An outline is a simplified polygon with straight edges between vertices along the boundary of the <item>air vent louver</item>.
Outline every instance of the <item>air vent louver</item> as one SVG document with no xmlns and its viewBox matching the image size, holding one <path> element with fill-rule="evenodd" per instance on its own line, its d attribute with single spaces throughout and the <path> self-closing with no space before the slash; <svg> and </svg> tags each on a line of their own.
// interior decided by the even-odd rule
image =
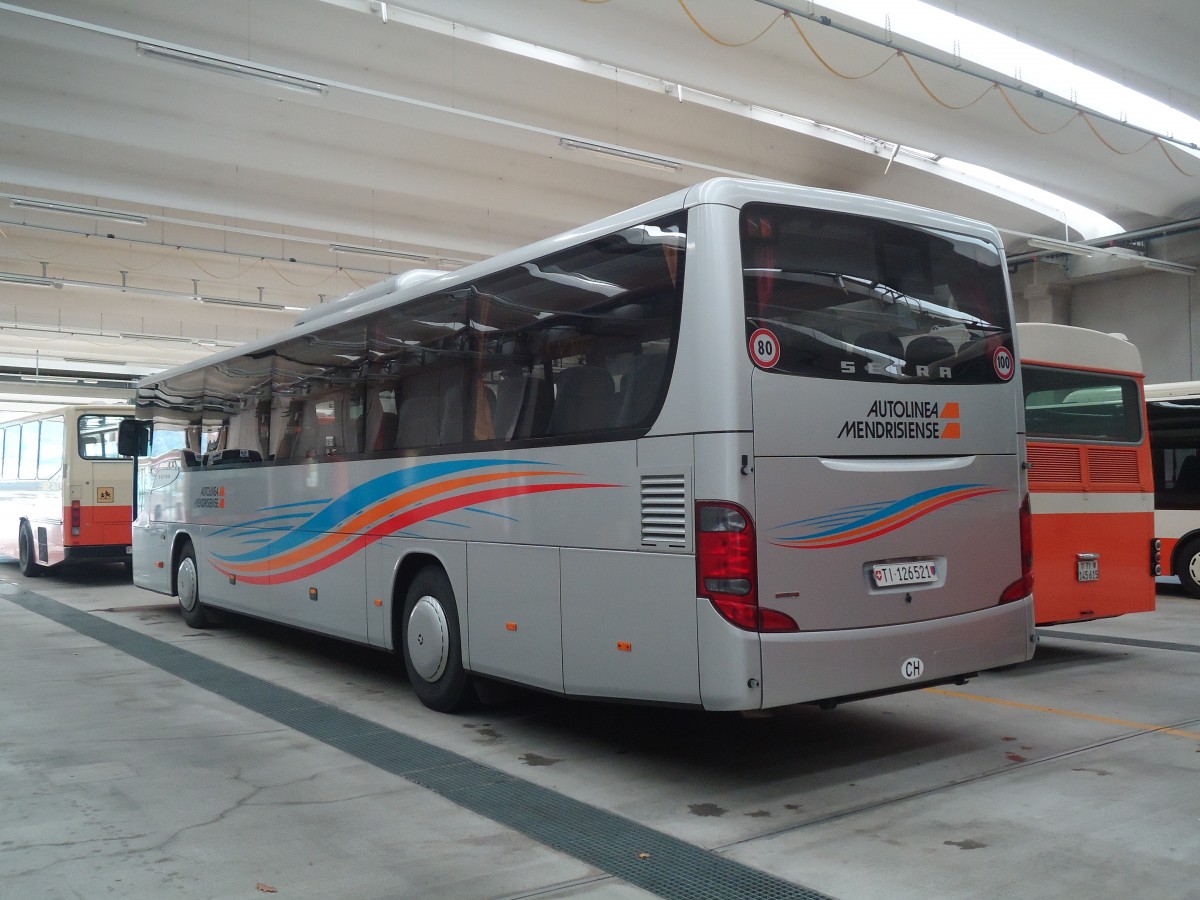
<svg viewBox="0 0 1200 900">
<path fill-rule="evenodd" d="M 643 475 L 641 479 L 641 541 L 643 545 L 677 548 L 686 548 L 688 540 L 688 511 L 687 478 L 682 474 L 665 474 L 661 475 Z"/>
</svg>

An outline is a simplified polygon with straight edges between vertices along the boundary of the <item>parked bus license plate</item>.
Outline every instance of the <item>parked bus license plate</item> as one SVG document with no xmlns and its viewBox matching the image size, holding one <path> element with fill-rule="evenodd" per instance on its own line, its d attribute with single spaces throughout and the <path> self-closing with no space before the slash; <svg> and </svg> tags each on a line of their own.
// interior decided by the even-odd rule
<svg viewBox="0 0 1200 900">
<path fill-rule="evenodd" d="M 1099 580 L 1098 559 L 1081 559 L 1077 561 L 1077 580 L 1080 582 L 1090 582 Z"/>
<path fill-rule="evenodd" d="M 887 587 L 931 583 L 938 581 L 936 563 L 932 560 L 895 563 L 879 563 L 872 566 L 872 579 L 875 587 Z"/>
</svg>

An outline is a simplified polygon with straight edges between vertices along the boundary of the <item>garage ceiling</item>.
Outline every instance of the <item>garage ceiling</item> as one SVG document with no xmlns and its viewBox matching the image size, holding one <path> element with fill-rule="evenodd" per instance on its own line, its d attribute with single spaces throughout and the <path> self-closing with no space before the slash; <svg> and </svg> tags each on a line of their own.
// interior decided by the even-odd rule
<svg viewBox="0 0 1200 900">
<path fill-rule="evenodd" d="M 369 0 L 91 0 L 0 3 L 0 381 L 18 382 L 8 396 L 82 397 L 75 375 L 116 382 L 285 328 L 300 310 L 411 268 L 451 268 L 542 238 L 718 174 L 736 173 L 890 197 L 978 217 L 1002 228 L 1013 252 L 1027 251 L 1024 234 L 1079 239 L 1052 204 L 1028 204 L 939 173 L 946 158 L 972 164 L 1081 204 L 1131 230 L 1200 217 L 1200 155 L 1011 86 L 1002 92 L 960 60 L 945 57 L 818 5 L 796 2 L 793 16 L 759 0 L 410 0 L 385 6 Z M 1200 19 L 1191 0 L 1165 0 L 1136 10 L 1114 0 L 932 0 L 934 5 L 1039 46 L 1200 118 Z M 193 58 L 200 54 L 313 82 L 318 92 L 163 59 L 163 49 Z M 145 224 L 10 204 L 14 197 L 143 215 Z M 401 252 L 406 259 L 330 251 L 331 243 Z M 626 159 L 570 147 L 563 139 L 623 149 Z M 9 284 L 4 275 L 28 277 L 35 283 Z M 664 169 L 628 155 L 664 160 Z"/>
</svg>

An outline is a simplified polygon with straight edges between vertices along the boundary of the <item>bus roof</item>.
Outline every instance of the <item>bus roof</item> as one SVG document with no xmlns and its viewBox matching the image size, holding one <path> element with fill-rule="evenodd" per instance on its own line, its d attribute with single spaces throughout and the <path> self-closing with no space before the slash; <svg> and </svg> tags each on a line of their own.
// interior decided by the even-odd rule
<svg viewBox="0 0 1200 900">
<path fill-rule="evenodd" d="M 1163 383 L 1145 386 L 1145 396 L 1147 401 L 1183 400 L 1188 399 L 1200 399 L 1200 381 L 1187 381 L 1183 382 Z"/>
<path fill-rule="evenodd" d="M 1107 333 L 1079 327 L 1047 323 L 1017 323 L 1018 349 L 1022 362 L 1068 365 L 1072 367 L 1141 374 L 1143 370 L 1139 350 L 1124 335 Z"/>
<path fill-rule="evenodd" d="M 998 253 L 1003 245 L 997 229 L 985 223 L 951 214 L 895 201 L 825 189 L 755 179 L 722 177 L 711 179 L 547 239 L 471 264 L 461 269 L 434 274 L 428 269 L 411 278 L 404 272 L 330 302 L 328 312 L 307 310 L 290 329 L 142 378 L 140 385 L 148 385 L 191 371 L 201 370 L 215 363 L 270 350 L 283 341 L 438 291 L 448 289 L 564 249 L 682 210 L 705 204 L 725 205 L 737 209 L 750 202 L 791 204 L 892 220 L 969 236 L 994 247 Z"/>
</svg>

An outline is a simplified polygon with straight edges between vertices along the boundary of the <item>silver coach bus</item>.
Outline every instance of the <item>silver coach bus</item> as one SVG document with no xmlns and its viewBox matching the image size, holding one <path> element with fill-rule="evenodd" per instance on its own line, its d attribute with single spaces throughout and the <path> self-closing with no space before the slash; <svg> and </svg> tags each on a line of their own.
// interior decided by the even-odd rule
<svg viewBox="0 0 1200 900">
<path fill-rule="evenodd" d="M 177 597 L 187 622 L 204 627 L 215 610 L 235 611 L 394 651 L 402 657 L 417 696 L 432 709 L 453 710 L 471 699 L 475 678 L 505 680 L 565 695 L 749 711 L 808 702 L 828 703 L 951 681 L 1030 658 L 1035 647 L 1021 404 L 1006 269 L 996 230 L 972 221 L 892 202 L 782 184 L 720 178 L 454 273 L 403 275 L 316 309 L 279 336 L 153 376 L 140 384 L 135 405 L 151 436 L 139 463 L 139 505 L 133 536 L 135 584 Z"/>
</svg>

